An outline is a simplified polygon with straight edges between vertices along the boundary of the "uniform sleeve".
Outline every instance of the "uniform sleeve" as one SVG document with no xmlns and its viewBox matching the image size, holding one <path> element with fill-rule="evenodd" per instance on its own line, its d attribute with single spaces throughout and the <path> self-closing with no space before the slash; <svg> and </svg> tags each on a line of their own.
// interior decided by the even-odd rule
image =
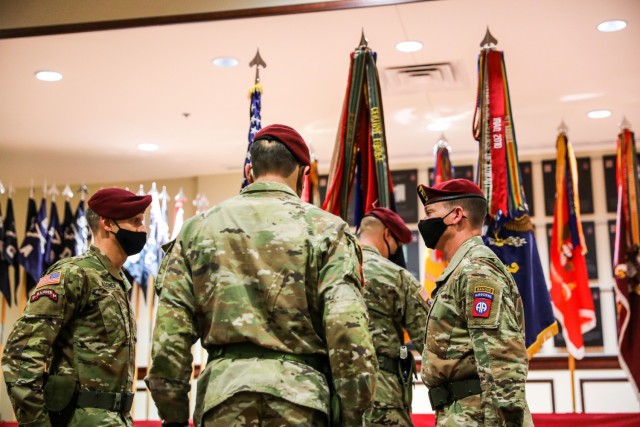
<svg viewBox="0 0 640 427">
<path fill-rule="evenodd" d="M 162 262 L 163 268 L 159 274 L 157 287 L 160 293 L 152 344 L 152 365 L 145 380 L 162 419 L 167 422 L 183 422 L 189 420 L 189 402 L 190 380 L 192 369 L 192 359 L 191 348 L 197 338 L 194 316 L 195 309 L 190 266 L 183 249 L 181 241 L 177 240 Z"/>
<path fill-rule="evenodd" d="M 42 278 L 28 299 L 23 316 L 17 320 L 8 338 L 2 360 L 2 368 L 9 395 L 19 425 L 50 426 L 50 421 L 44 404 L 43 391 L 44 384 L 43 379 L 52 346 L 59 334 L 62 327 L 71 320 L 76 309 L 86 276 L 80 269 L 53 270 Z"/>
<path fill-rule="evenodd" d="M 424 348 L 426 332 L 426 328 L 428 312 L 426 301 L 423 297 L 424 294 L 422 285 L 406 270 L 401 272 L 401 275 L 405 291 L 405 303 L 403 324 L 418 352 L 422 353 Z"/>
<path fill-rule="evenodd" d="M 324 306 L 323 314 L 325 333 L 329 351 L 329 357 L 334 387 L 341 400 L 343 426 L 358 426 L 365 425 L 364 418 L 369 416 L 373 403 L 376 382 L 377 364 L 374 347 L 368 328 L 368 315 L 362 295 L 362 274 L 361 269 L 362 253 L 352 234 L 347 230 L 345 225 L 338 240 L 334 242 L 320 271 L 319 294 Z"/>
<path fill-rule="evenodd" d="M 467 282 L 464 309 L 474 352 L 483 393 L 491 399 L 492 404 L 508 426 L 517 426 L 522 425 L 526 408 L 525 391 L 528 362 L 523 333 L 523 327 L 520 323 L 515 302 L 508 282 L 498 274 L 493 275 L 469 276 Z"/>
</svg>

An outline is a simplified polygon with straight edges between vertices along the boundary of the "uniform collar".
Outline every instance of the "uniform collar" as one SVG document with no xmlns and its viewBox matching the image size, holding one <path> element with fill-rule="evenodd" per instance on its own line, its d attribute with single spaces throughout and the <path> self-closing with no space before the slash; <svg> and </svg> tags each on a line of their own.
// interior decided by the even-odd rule
<svg viewBox="0 0 640 427">
<path fill-rule="evenodd" d="M 367 251 L 381 256 L 381 255 L 380 251 L 376 248 L 372 246 L 368 245 L 362 245 L 361 247 L 363 251 Z"/>
<path fill-rule="evenodd" d="M 436 283 L 438 287 L 447 280 L 451 273 L 456 269 L 463 259 L 466 254 L 474 247 L 484 245 L 482 237 L 478 236 L 474 236 L 466 240 L 458 249 L 455 253 L 445 270 L 437 280 Z"/>
<path fill-rule="evenodd" d="M 274 191 L 286 193 L 295 197 L 299 196 L 287 185 L 282 183 L 276 182 L 264 181 L 266 182 L 259 182 L 253 183 L 242 189 L 240 194 L 244 194 L 262 192 L 274 192 Z"/>
<path fill-rule="evenodd" d="M 105 268 L 110 274 L 112 276 L 117 280 L 123 282 L 123 277 L 121 271 L 115 268 L 115 267 L 105 253 L 95 246 L 91 244 L 89 250 L 93 255 L 95 255 Z"/>
</svg>

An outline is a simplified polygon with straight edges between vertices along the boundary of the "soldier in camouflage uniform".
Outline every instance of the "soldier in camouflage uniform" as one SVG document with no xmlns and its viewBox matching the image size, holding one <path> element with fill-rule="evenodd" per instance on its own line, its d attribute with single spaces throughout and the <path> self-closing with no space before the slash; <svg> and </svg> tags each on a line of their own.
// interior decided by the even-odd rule
<svg viewBox="0 0 640 427">
<path fill-rule="evenodd" d="M 481 189 L 469 180 L 455 179 L 430 187 L 419 185 L 418 193 L 424 204 L 426 216 L 418 226 L 427 247 L 440 250 L 450 263 L 437 281 L 428 318 L 425 347 L 422 359 L 421 378 L 429 389 L 429 397 L 436 414 L 436 426 L 530 426 L 532 421 L 525 396 L 525 385 L 528 368 L 527 352 L 524 341 L 524 316 L 523 305 L 515 282 L 498 257 L 484 245 L 481 236 L 481 229 L 487 210 L 486 200 Z"/>
<path fill-rule="evenodd" d="M 130 410 L 133 399 L 132 389 L 134 374 L 135 337 L 135 317 L 127 297 L 131 286 L 120 269 L 128 256 L 141 250 L 146 240 L 144 212 L 151 201 L 151 196 L 138 196 L 126 190 L 111 188 L 98 191 L 89 201 L 86 216 L 93 235 L 94 243 L 86 253 L 72 258 L 63 259 L 52 266 L 39 281 L 28 301 L 23 315 L 15 324 L 7 342 L 2 361 L 3 374 L 19 425 L 48 426 L 132 426 Z"/>
<path fill-rule="evenodd" d="M 379 368 L 372 421 L 372 426 L 413 426 L 411 418 L 411 394 L 415 369 L 415 362 L 412 354 L 404 345 L 404 331 L 406 330 L 418 351 L 422 352 L 424 345 L 424 334 L 427 316 L 426 294 L 420 284 L 408 271 L 389 260 L 398 251 L 402 251 L 400 244 L 411 243 L 412 233 L 396 213 L 386 208 L 375 208 L 366 214 L 361 223 L 359 230 L 359 237 L 363 253 L 363 272 L 365 283 L 364 299 L 369 312 L 370 322 L 369 329 L 372 335 L 379 364 Z"/>
<path fill-rule="evenodd" d="M 305 142 L 294 129 L 283 125 L 271 125 L 257 133 L 251 151 L 251 164 L 245 169 L 251 183 L 238 195 L 187 221 L 162 262 L 158 278 L 159 302 L 153 339 L 152 364 L 146 381 L 165 425 L 186 426 L 189 415 L 189 397 L 192 356 L 191 347 L 199 339 L 208 352 L 208 361 L 198 378 L 194 424 L 198 426 L 326 426 L 331 406 L 339 401 L 342 407 L 332 406 L 331 418 L 341 417 L 340 426 L 365 426 L 372 406 L 377 368 L 375 353 L 368 329 L 368 319 L 362 295 L 361 252 L 347 224 L 339 218 L 300 200 L 303 179 L 309 168 L 310 156 Z"/>
</svg>

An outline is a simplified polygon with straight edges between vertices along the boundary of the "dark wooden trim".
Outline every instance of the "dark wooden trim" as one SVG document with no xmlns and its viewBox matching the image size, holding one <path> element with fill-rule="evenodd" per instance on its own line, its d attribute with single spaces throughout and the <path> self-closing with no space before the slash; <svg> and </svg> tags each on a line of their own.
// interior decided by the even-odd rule
<svg viewBox="0 0 640 427">
<path fill-rule="evenodd" d="M 585 378 L 581 378 L 579 381 L 580 394 L 581 404 L 581 411 L 584 413 L 589 412 L 585 410 L 584 395 L 584 384 L 591 382 L 597 383 L 610 382 L 628 382 L 628 379 L 618 378 L 599 378 L 595 379 Z"/>
<path fill-rule="evenodd" d="M 552 413 L 556 413 L 555 394 L 555 381 L 552 379 L 528 379 L 526 384 L 541 383 L 548 384 L 550 385 L 551 395 L 552 409 Z"/>
<path fill-rule="evenodd" d="M 594 369 L 598 370 L 609 369 L 621 369 L 617 356 L 587 356 L 581 360 L 576 360 L 576 369 L 582 370 L 587 369 Z M 554 356 L 552 357 L 534 357 L 529 363 L 529 370 L 568 370 L 568 358 L 565 356 Z"/>
<path fill-rule="evenodd" d="M 307 13 L 382 6 L 429 1 L 437 0 L 339 0 L 293 5 L 276 6 L 257 8 L 210 12 L 138 18 L 104 21 L 65 24 L 31 27 L 0 29 L 0 39 L 27 37 L 109 30 L 142 27 L 226 20 Z"/>
</svg>

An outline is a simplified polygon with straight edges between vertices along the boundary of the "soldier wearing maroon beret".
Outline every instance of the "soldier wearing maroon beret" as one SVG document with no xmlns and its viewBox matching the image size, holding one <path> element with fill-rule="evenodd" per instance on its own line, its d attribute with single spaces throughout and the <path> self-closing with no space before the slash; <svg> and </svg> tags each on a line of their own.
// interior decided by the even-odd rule
<svg viewBox="0 0 640 427">
<path fill-rule="evenodd" d="M 418 351 L 422 352 L 424 345 L 424 333 L 428 311 L 422 287 L 412 274 L 390 260 L 398 251 L 402 251 L 401 244 L 409 244 L 412 239 L 412 233 L 398 214 L 387 208 L 378 207 L 369 211 L 363 218 L 358 231 L 358 236 L 363 252 L 363 272 L 365 284 L 364 296 L 370 318 L 369 329 L 372 335 L 379 365 L 378 378 L 371 426 L 412 426 L 411 414 L 413 379 L 415 372 L 415 363 L 413 355 L 405 346 L 404 331 L 408 332 L 410 338 Z"/>
<path fill-rule="evenodd" d="M 362 296 L 361 253 L 348 225 L 339 218 L 300 199 L 304 175 L 308 173 L 310 162 L 309 150 L 302 136 L 292 127 L 277 124 L 265 127 L 255 135 L 246 172 L 250 184 L 237 195 L 188 220 L 162 262 L 158 276 L 159 301 L 153 340 L 152 365 L 145 379 L 165 426 L 188 426 L 192 345 L 199 339 L 208 352 L 208 360 L 198 379 L 194 424 L 200 426 L 266 425 L 327 426 L 330 417 L 333 425 L 346 427 L 367 425 L 373 399 L 377 367 L 373 345 L 368 329 L 367 312 Z"/>
<path fill-rule="evenodd" d="M 500 260 L 483 242 L 481 235 L 482 227 L 487 211 L 487 202 L 481 189 L 473 182 L 463 179 L 453 179 L 431 187 L 420 185 L 417 190 L 425 209 L 425 218 L 419 222 L 418 227 L 427 247 L 440 250 L 449 264 L 438 279 L 432 295 L 433 303 L 429 311 L 421 372 L 422 380 L 429 389 L 430 404 L 436 411 L 436 426 L 462 425 L 533 426 L 525 395 L 525 385 L 528 368 L 528 361 L 524 338 L 524 309 L 514 279 Z"/>
<path fill-rule="evenodd" d="M 132 388 L 134 380 L 136 331 L 135 318 L 128 296 L 131 286 L 120 269 L 129 255 L 140 252 L 146 241 L 144 213 L 151 202 L 151 196 L 138 196 L 126 190 L 113 188 L 97 191 L 88 201 L 89 206 L 85 214 L 93 236 L 93 243 L 86 253 L 59 261 L 47 270 L 29 297 L 24 314 L 15 324 L 7 342 L 2 362 L 5 380 L 18 422 L 22 425 L 53 426 L 133 426 L 130 412 L 133 399 Z"/>
</svg>

